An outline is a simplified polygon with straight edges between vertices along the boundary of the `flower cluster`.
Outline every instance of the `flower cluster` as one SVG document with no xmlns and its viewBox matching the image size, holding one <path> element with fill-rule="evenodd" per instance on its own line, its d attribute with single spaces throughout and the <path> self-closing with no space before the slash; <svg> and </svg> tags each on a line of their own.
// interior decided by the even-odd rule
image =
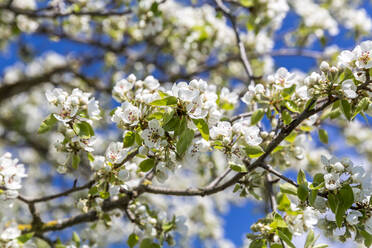
<svg viewBox="0 0 372 248">
<path fill-rule="evenodd" d="M 58 121 L 63 124 L 61 127 L 61 133 L 56 134 L 55 148 L 60 154 L 58 162 L 61 164 L 58 170 L 59 172 L 63 173 L 67 170 L 66 163 L 73 153 L 71 166 L 75 169 L 78 165 L 80 160 L 78 153 L 80 151 L 93 152 L 94 150 L 93 146 L 95 141 L 94 131 L 92 127 L 93 121 L 101 119 L 101 112 L 99 108 L 98 101 L 89 93 L 85 93 L 78 89 L 74 89 L 71 94 L 59 88 L 54 88 L 54 89 L 46 91 L 46 97 L 51 106 L 54 113 L 48 116 L 42 123 L 38 132 L 43 133 L 49 131 Z"/>
<path fill-rule="evenodd" d="M 22 188 L 21 182 L 22 178 L 27 176 L 25 169 L 23 165 L 18 163 L 18 159 L 12 159 L 12 155 L 8 152 L 0 157 L 0 186 L 3 192 L 2 191 L 4 198 L 17 198 L 18 194 L 18 190 Z"/>
</svg>

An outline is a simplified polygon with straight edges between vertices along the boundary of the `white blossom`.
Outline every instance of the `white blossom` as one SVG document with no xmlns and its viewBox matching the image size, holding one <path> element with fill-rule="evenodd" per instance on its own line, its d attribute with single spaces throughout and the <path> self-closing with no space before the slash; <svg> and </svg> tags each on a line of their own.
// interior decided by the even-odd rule
<svg viewBox="0 0 372 248">
<path fill-rule="evenodd" d="M 106 151 L 105 158 L 106 156 L 107 161 L 111 162 L 113 164 L 119 164 L 127 157 L 128 153 L 128 149 L 124 149 L 123 147 L 123 143 L 119 142 L 112 142 L 108 147 Z"/>
<path fill-rule="evenodd" d="M 328 190 L 334 190 L 340 187 L 341 186 L 340 182 L 340 178 L 339 178 L 338 174 L 330 173 L 324 175 L 325 185 Z"/>
<path fill-rule="evenodd" d="M 149 147 L 150 148 L 157 148 L 160 144 L 161 139 L 164 135 L 164 129 L 160 127 L 160 124 L 158 120 L 154 119 L 152 119 L 152 120 L 148 122 L 148 128 L 142 131 L 141 137 L 143 138 L 145 145 Z"/>
<path fill-rule="evenodd" d="M 347 79 L 349 80 L 345 80 L 342 84 L 342 89 L 346 97 L 349 98 L 353 99 L 357 97 L 358 96 L 356 92 L 357 88 L 354 83 L 352 79 Z"/>
</svg>

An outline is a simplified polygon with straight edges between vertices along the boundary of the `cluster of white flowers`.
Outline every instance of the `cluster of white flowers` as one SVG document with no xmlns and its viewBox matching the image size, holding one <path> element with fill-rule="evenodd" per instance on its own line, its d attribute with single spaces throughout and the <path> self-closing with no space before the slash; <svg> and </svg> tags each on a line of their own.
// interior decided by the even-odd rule
<svg viewBox="0 0 372 248">
<path fill-rule="evenodd" d="M 294 6 L 295 10 L 303 19 L 304 25 L 307 27 L 314 29 L 314 34 L 318 37 L 322 37 L 324 34 L 324 30 L 328 31 L 331 35 L 335 36 L 339 32 L 337 23 L 335 19 L 331 16 L 328 10 L 324 8 L 310 0 L 309 0 L 299 2 L 297 1 L 291 1 Z"/>
<path fill-rule="evenodd" d="M 65 123 L 69 122 L 75 118 L 84 121 L 91 121 L 88 119 L 97 120 L 101 119 L 100 112 L 97 99 L 96 101 L 94 97 L 91 97 L 91 93 L 85 93 L 78 89 L 74 89 L 70 95 L 62 89 L 58 88 L 54 88 L 53 90 L 46 90 L 46 97 L 49 103 L 56 107 L 54 117 L 58 120 Z M 78 115 L 83 113 L 84 111 L 87 116 L 83 118 L 83 115 Z"/>
<path fill-rule="evenodd" d="M 0 157 L 0 185 L 3 191 L 3 195 L 6 199 L 9 198 L 16 198 L 18 195 L 18 190 L 22 188 L 21 182 L 22 178 L 27 176 L 25 169 L 23 165 L 18 163 L 18 159 L 12 159 L 12 155 L 8 152 Z"/>
<path fill-rule="evenodd" d="M 186 110 L 188 114 L 191 118 L 195 119 L 208 118 L 208 125 L 214 125 L 218 122 L 222 115 L 221 110 L 217 104 L 217 100 L 219 99 L 221 105 L 227 104 L 228 105 L 233 105 L 237 103 L 238 97 L 236 93 L 231 92 L 226 88 L 222 89 L 219 98 L 216 92 L 216 87 L 213 85 L 209 85 L 203 80 L 193 80 L 188 84 L 185 82 L 181 82 L 173 85 L 172 89 L 169 93 L 174 96 L 180 99 L 186 106 Z"/>
<path fill-rule="evenodd" d="M 17 223 L 13 222 L 11 224 L 1 230 L 0 239 L 0 245 L 5 245 L 2 247 L 11 248 L 16 248 L 20 247 L 19 243 L 17 239 L 20 235 L 21 237 L 21 232 L 18 228 Z"/>
<path fill-rule="evenodd" d="M 311 207 L 306 207 L 302 212 L 301 210 L 301 214 L 297 214 L 291 215 L 289 214 L 284 217 L 284 219 L 288 225 L 289 228 L 293 234 L 297 236 L 301 235 L 305 232 L 314 228 L 318 221 L 320 215 L 319 211 Z M 299 210 L 294 205 L 292 211 L 294 211 Z"/>
<path fill-rule="evenodd" d="M 364 168 L 360 166 L 354 166 L 350 160 L 346 159 L 340 160 L 334 157 L 327 159 L 324 155 L 321 160 L 327 172 L 324 176 L 325 188 L 331 191 L 339 189 L 344 183 L 351 185 L 354 193 L 354 198 L 356 202 L 369 202 L 371 194 L 372 184 L 370 180 L 369 174 L 365 172 Z"/>
<path fill-rule="evenodd" d="M 366 74 L 365 70 L 371 68 L 372 68 L 372 41 L 365 41 L 360 44 L 356 46 L 352 51 L 346 50 L 341 52 L 340 56 L 338 58 L 338 66 L 341 67 L 350 69 L 353 73 L 355 79 L 361 82 L 366 82 Z"/>
</svg>

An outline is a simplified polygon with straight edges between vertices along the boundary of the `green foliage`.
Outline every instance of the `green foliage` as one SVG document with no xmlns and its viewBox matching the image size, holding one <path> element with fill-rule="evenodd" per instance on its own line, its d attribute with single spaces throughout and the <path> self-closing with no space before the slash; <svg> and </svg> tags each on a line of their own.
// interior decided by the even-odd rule
<svg viewBox="0 0 372 248">
<path fill-rule="evenodd" d="M 57 123 L 57 120 L 54 116 L 54 114 L 50 114 L 47 118 L 43 120 L 38 130 L 39 135 L 40 134 L 50 131 L 53 126 Z"/>
<path fill-rule="evenodd" d="M 149 158 L 149 159 L 144 160 L 139 164 L 139 168 L 142 172 L 146 172 L 152 169 L 155 165 L 155 160 L 153 158 Z"/>
<path fill-rule="evenodd" d="M 193 119 L 193 121 L 196 126 L 204 139 L 208 141 L 209 139 L 209 128 L 207 123 L 202 119 Z"/>
<path fill-rule="evenodd" d="M 247 145 L 244 149 L 246 153 L 250 158 L 254 158 L 259 157 L 263 154 L 264 154 L 264 153 L 263 149 L 259 146 L 255 146 Z"/>
</svg>

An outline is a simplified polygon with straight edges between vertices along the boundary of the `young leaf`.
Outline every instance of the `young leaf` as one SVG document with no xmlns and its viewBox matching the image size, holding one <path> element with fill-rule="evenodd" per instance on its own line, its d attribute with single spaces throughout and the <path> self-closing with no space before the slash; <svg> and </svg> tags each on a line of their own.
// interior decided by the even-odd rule
<svg viewBox="0 0 372 248">
<path fill-rule="evenodd" d="M 309 201 L 310 205 L 313 205 L 316 199 L 318 192 L 318 190 L 311 190 L 310 193 L 309 197 Z"/>
<path fill-rule="evenodd" d="M 38 130 L 38 134 L 41 134 L 47 132 L 57 123 L 57 120 L 52 113 L 48 117 L 43 120 Z"/>
<path fill-rule="evenodd" d="M 246 153 L 249 157 L 254 158 L 261 156 L 263 153 L 264 155 L 264 153 L 263 149 L 259 146 L 255 146 L 247 145 L 244 149 Z"/>
<path fill-rule="evenodd" d="M 287 110 L 283 110 L 282 113 L 282 119 L 284 124 L 287 125 L 292 122 L 292 120 L 291 116 Z"/>
<path fill-rule="evenodd" d="M 336 213 L 337 204 L 338 204 L 336 197 L 331 193 L 329 193 L 328 196 L 328 202 L 329 206 L 334 214 L 335 213 Z"/>
<path fill-rule="evenodd" d="M 173 96 L 169 96 L 162 99 L 159 99 L 152 102 L 150 104 L 154 106 L 168 106 L 177 104 L 177 98 Z"/>
<path fill-rule="evenodd" d="M 177 115 L 173 115 L 173 117 L 164 124 L 163 127 L 165 131 L 174 131 L 178 125 L 180 120 L 178 116 Z"/>
<path fill-rule="evenodd" d="M 351 187 L 349 186 L 351 185 L 344 185 L 340 190 L 338 195 L 339 201 L 341 201 L 344 208 L 347 209 L 351 207 L 354 202 L 354 195 Z"/>
<path fill-rule="evenodd" d="M 279 186 L 280 187 L 280 191 L 283 193 L 291 194 L 293 195 L 297 195 L 297 188 L 293 185 L 288 183 L 284 183 Z"/>
<path fill-rule="evenodd" d="M 77 135 L 83 138 L 91 138 L 89 137 L 94 136 L 94 131 L 90 124 L 87 122 L 84 121 L 80 122 L 75 122 L 73 125 L 73 129 Z"/>
<path fill-rule="evenodd" d="M 292 243 L 290 238 L 283 232 L 279 230 L 277 230 L 279 237 L 287 244 L 292 248 L 296 248 L 294 244 Z"/>
<path fill-rule="evenodd" d="M 243 165 L 237 164 L 230 164 L 230 168 L 235 171 L 240 172 L 247 172 L 247 168 Z"/>
<path fill-rule="evenodd" d="M 297 183 L 299 184 L 303 184 L 307 183 L 306 176 L 303 170 L 301 169 L 300 169 L 297 176 Z"/>
<path fill-rule="evenodd" d="M 309 192 L 307 188 L 306 184 L 300 184 L 297 190 L 297 195 L 301 201 L 306 201 L 306 200 L 308 196 Z"/>
<path fill-rule="evenodd" d="M 75 232 L 73 232 L 72 239 L 72 241 L 74 241 L 77 247 L 78 246 L 79 248 L 80 244 L 80 239 L 79 235 Z"/>
<path fill-rule="evenodd" d="M 312 229 L 310 229 L 307 236 L 305 243 L 304 248 L 312 248 L 314 246 L 316 239 L 314 233 Z"/>
<path fill-rule="evenodd" d="M 259 109 L 257 110 L 252 114 L 251 119 L 251 125 L 255 125 L 256 124 L 264 117 L 265 113 L 262 109 Z"/>
<path fill-rule="evenodd" d="M 139 167 L 142 172 L 146 172 L 150 170 L 154 167 L 155 163 L 155 160 L 151 158 L 144 160 L 139 164 Z"/>
<path fill-rule="evenodd" d="M 205 119 L 193 119 L 193 121 L 196 126 L 204 139 L 208 141 L 209 139 L 209 129 L 208 124 L 203 120 Z"/>
<path fill-rule="evenodd" d="M 350 103 L 346 100 L 341 100 L 341 107 L 342 111 L 347 119 L 350 120 L 351 120 L 352 115 L 351 111 L 351 107 Z"/>
<path fill-rule="evenodd" d="M 80 161 L 80 156 L 78 154 L 74 154 L 72 158 L 72 167 L 73 169 L 77 169 L 79 165 Z"/>
<path fill-rule="evenodd" d="M 290 206 L 291 203 L 289 199 L 286 194 L 280 194 L 280 196 L 278 198 L 278 210 L 282 211 L 286 211 L 286 210 L 291 207 Z"/>
<path fill-rule="evenodd" d="M 188 148 L 191 144 L 194 137 L 194 131 L 188 128 L 186 128 L 186 129 L 181 135 L 176 145 L 176 150 L 178 154 L 178 155 L 182 157 L 187 150 Z"/>
<path fill-rule="evenodd" d="M 133 233 L 129 235 L 127 242 L 128 246 L 131 248 L 135 247 L 136 245 L 139 241 L 139 237 L 134 233 Z"/>
<path fill-rule="evenodd" d="M 180 136 L 184 131 L 187 127 L 187 119 L 183 116 L 182 116 L 175 128 L 174 133 L 175 136 Z"/>
<path fill-rule="evenodd" d="M 27 241 L 33 237 L 34 233 L 35 232 L 29 232 L 31 233 L 26 233 L 22 235 L 17 238 L 18 242 L 20 242 L 22 244 L 26 243 Z"/>
<path fill-rule="evenodd" d="M 292 112 L 294 112 L 299 113 L 300 111 L 296 103 L 290 100 L 288 100 L 284 102 L 285 107 Z"/>
<path fill-rule="evenodd" d="M 124 148 L 125 148 L 129 147 L 133 145 L 135 141 L 135 133 L 131 132 L 133 131 L 129 131 L 127 132 L 126 132 L 123 140 Z"/>
<path fill-rule="evenodd" d="M 339 227 L 341 227 L 344 220 L 344 215 L 346 211 L 346 209 L 342 206 L 344 205 L 338 204 L 336 210 L 335 216 L 336 220 L 336 225 Z"/>
<path fill-rule="evenodd" d="M 319 138 L 322 143 L 327 144 L 328 144 L 328 135 L 327 131 L 323 129 L 319 129 L 318 132 Z"/>
</svg>

